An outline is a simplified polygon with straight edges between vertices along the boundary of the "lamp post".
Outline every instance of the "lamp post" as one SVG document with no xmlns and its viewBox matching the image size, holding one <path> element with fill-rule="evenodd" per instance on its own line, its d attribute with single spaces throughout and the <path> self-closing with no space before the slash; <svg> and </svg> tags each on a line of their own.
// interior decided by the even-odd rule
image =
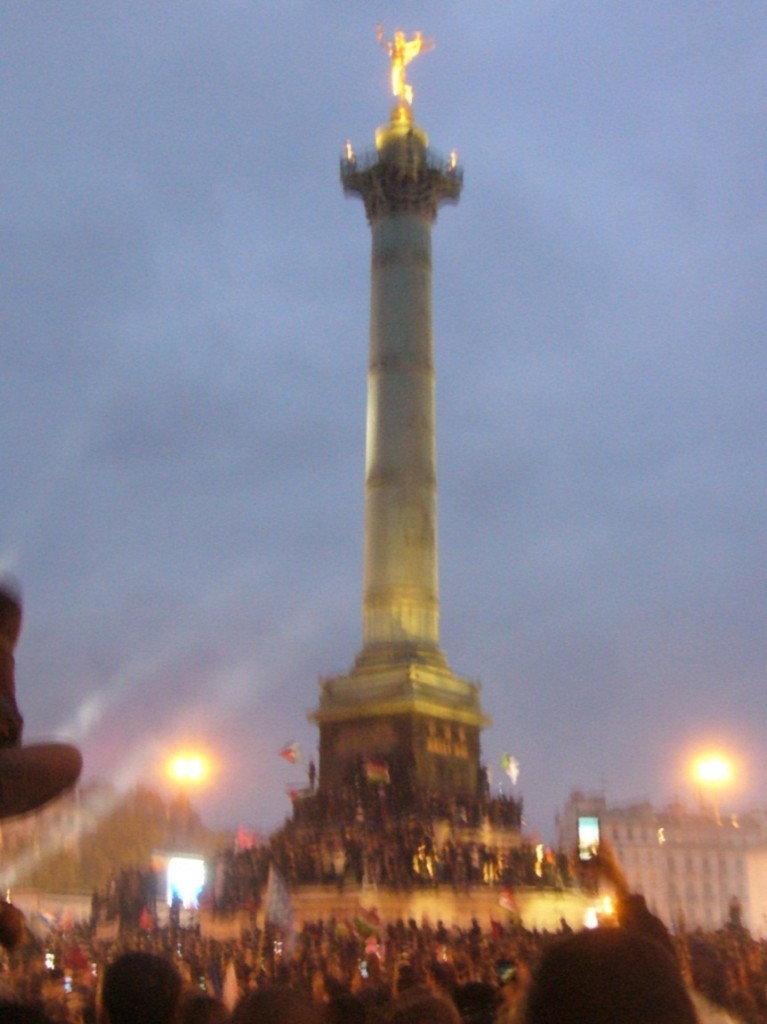
<svg viewBox="0 0 767 1024">
<path fill-rule="evenodd" d="M 719 805 L 715 792 L 732 781 L 733 773 L 732 763 L 728 758 L 717 752 L 712 752 L 696 759 L 693 768 L 694 775 L 698 785 L 698 795 L 700 806 L 702 811 L 706 809 L 706 802 L 703 795 L 707 792 L 712 800 L 712 807 L 717 824 L 721 824 Z"/>
<path fill-rule="evenodd" d="M 210 772 L 210 761 L 206 755 L 196 752 L 183 752 L 173 756 L 167 764 L 167 775 L 179 785 L 178 801 L 180 809 L 180 834 L 184 841 L 188 841 L 191 829 L 190 788 L 203 784 Z"/>
</svg>

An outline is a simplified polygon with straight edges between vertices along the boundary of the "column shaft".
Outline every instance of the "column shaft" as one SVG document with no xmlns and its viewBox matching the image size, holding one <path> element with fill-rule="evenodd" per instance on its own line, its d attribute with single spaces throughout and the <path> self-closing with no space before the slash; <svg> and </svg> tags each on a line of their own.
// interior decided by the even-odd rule
<svg viewBox="0 0 767 1024">
<path fill-rule="evenodd" d="M 372 278 L 365 490 L 366 500 L 363 615 L 363 645 L 412 643 L 437 647 L 439 639 L 436 484 L 435 399 L 431 297 L 431 217 L 427 211 L 385 213 L 372 223 Z"/>
</svg>

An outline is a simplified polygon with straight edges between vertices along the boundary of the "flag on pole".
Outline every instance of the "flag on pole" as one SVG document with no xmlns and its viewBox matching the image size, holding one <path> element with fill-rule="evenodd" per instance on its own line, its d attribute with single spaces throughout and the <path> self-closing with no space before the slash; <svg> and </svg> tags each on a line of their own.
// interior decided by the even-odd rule
<svg viewBox="0 0 767 1024">
<path fill-rule="evenodd" d="M 236 850 L 241 851 L 255 848 L 257 844 L 255 831 L 249 829 L 242 825 L 237 828 L 236 839 Z"/>
<path fill-rule="evenodd" d="M 299 743 L 292 741 L 283 746 L 278 755 L 293 765 L 301 761 L 301 753 Z"/>
<path fill-rule="evenodd" d="M 520 766 L 518 760 L 509 753 L 504 753 L 501 758 L 501 766 L 503 770 L 508 776 L 512 784 L 516 786 L 519 776 Z"/>
<path fill-rule="evenodd" d="M 277 868 L 270 863 L 264 905 L 265 920 L 278 926 L 282 930 L 285 954 L 288 959 L 292 954 L 296 936 L 295 917 L 291 899 L 286 883 Z"/>
<path fill-rule="evenodd" d="M 365 909 L 360 903 L 354 917 L 354 923 L 355 929 L 359 935 L 366 937 L 379 934 L 381 927 L 381 920 L 376 908 Z"/>
<path fill-rule="evenodd" d="M 498 902 L 500 907 L 504 909 L 513 919 L 520 919 L 521 917 L 514 889 L 510 887 L 505 887 L 502 892 Z"/>
</svg>

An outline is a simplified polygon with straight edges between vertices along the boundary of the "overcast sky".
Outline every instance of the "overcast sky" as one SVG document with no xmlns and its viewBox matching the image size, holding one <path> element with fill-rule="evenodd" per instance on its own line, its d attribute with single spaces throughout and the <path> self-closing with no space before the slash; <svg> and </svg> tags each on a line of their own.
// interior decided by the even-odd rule
<svg viewBox="0 0 767 1024">
<path fill-rule="evenodd" d="M 276 826 L 290 811 L 286 788 L 306 775 L 277 756 L 285 741 L 299 741 L 307 761 L 316 751 L 317 677 L 350 669 L 361 642 L 363 483 L 370 237 L 361 202 L 342 196 L 337 165 L 346 138 L 363 151 L 389 113 L 388 62 L 375 39 L 375 24 L 433 35 L 437 47 L 409 66 L 416 117 L 438 153 L 457 149 L 466 176 L 460 205 L 441 209 L 433 234 L 438 417 L 441 640 L 454 671 L 482 682 L 484 760 L 507 793 L 500 755 L 517 757 L 528 826 L 551 837 L 555 813 L 574 787 L 605 791 L 610 801 L 695 799 L 686 764 L 697 748 L 713 744 L 742 758 L 738 784 L 722 798 L 727 806 L 765 805 L 767 618 L 767 182 L 767 8 L 762 0 L 384 2 L 5 0 L 0 9 L 0 173 L 2 212 L 0 295 L 1 562 L 23 583 L 26 617 L 16 667 L 27 738 L 66 735 L 84 749 L 86 778 L 157 784 L 165 755 L 181 744 L 199 743 L 218 759 L 218 771 L 195 801 L 210 824 Z"/>
</svg>

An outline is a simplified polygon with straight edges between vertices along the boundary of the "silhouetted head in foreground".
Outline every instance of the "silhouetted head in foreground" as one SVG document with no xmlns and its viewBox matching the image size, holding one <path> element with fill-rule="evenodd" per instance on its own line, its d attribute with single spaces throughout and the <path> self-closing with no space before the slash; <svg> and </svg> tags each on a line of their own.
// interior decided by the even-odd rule
<svg viewBox="0 0 767 1024">
<path fill-rule="evenodd" d="M 167 960 L 151 953 L 137 951 L 124 954 L 110 964 L 105 973 L 102 997 L 102 1019 L 112 1024 L 174 1024 L 182 987 L 181 978 L 174 965 Z"/>
<path fill-rule="evenodd" d="M 671 953 L 654 939 L 617 928 L 600 928 L 574 934 L 552 945 L 543 954 L 532 982 L 523 1019 L 524 1024 L 666 1024 L 697 1024 L 697 1017 L 678 965 Z"/>
<path fill-rule="evenodd" d="M 243 997 L 236 1006 L 231 1018 L 231 1024 L 320 1024 L 320 1011 L 312 1005 L 311 999 L 291 989 L 277 985 L 253 991 Z"/>
<path fill-rule="evenodd" d="M 20 1004 L 11 1000 L 1 1000 L 0 1005 L 0 1024 L 55 1024 L 52 1018 L 47 1015 L 40 1007 Z"/>
<path fill-rule="evenodd" d="M 226 1024 L 229 1020 L 229 1013 L 223 1002 L 215 997 L 200 991 L 191 990 L 182 996 L 178 1017 L 178 1024 Z"/>
<path fill-rule="evenodd" d="M 412 987 L 396 1000 L 387 1018 L 389 1024 L 461 1024 L 461 1017 L 454 1003 L 447 998 L 434 994 L 427 989 L 419 987 Z"/>
</svg>

